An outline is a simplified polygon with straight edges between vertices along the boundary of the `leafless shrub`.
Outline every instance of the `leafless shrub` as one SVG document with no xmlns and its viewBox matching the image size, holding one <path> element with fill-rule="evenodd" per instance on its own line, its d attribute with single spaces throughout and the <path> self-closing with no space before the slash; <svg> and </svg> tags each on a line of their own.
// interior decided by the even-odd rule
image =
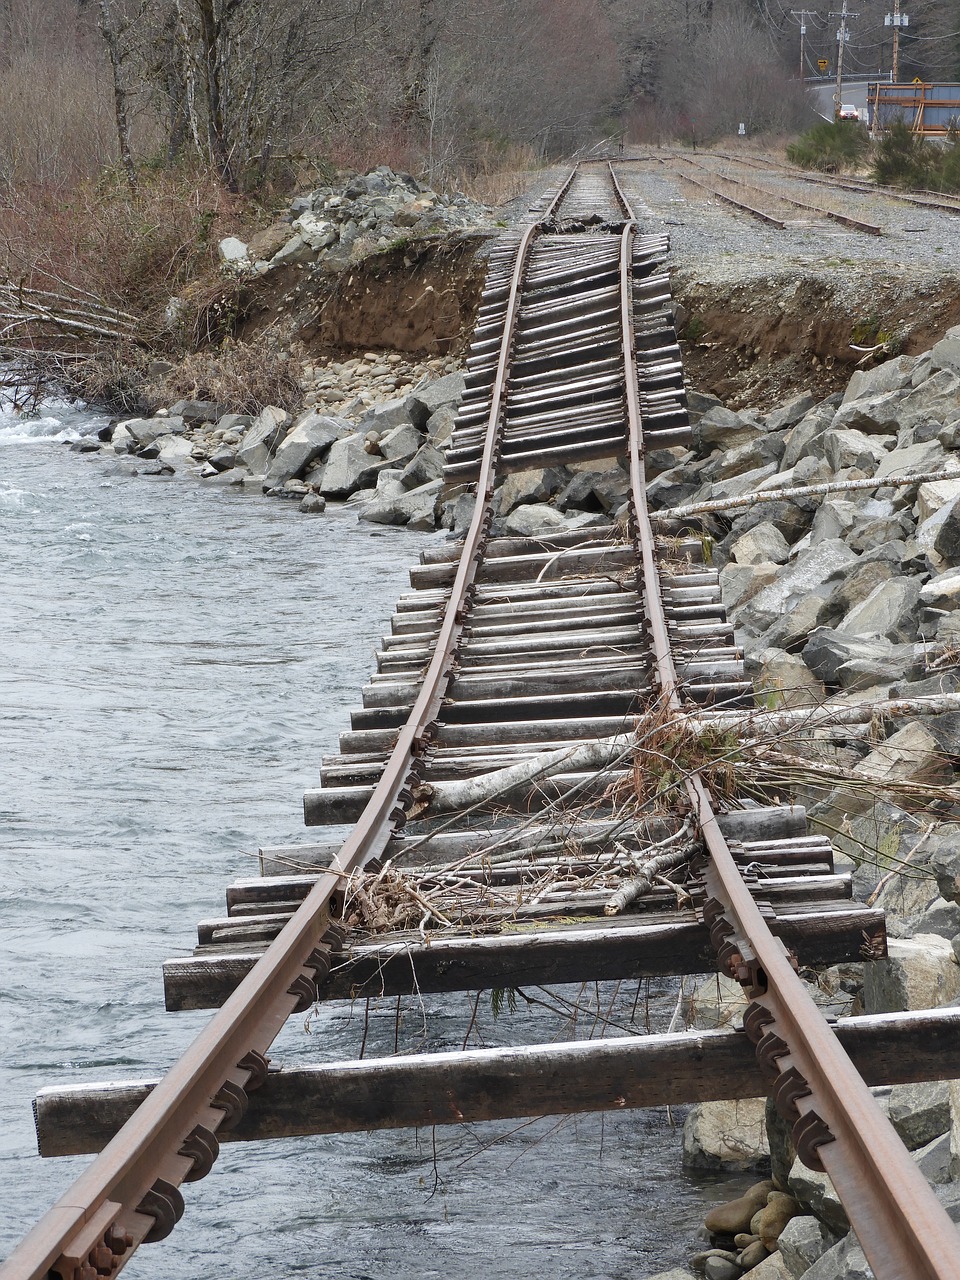
<svg viewBox="0 0 960 1280">
<path fill-rule="evenodd" d="M 166 406 L 181 398 L 215 401 L 227 411 L 242 413 L 257 413 L 268 404 L 293 412 L 301 407 L 303 391 L 298 379 L 296 362 L 261 337 L 254 343 L 225 343 L 219 350 L 195 353 L 187 356 L 168 372 L 145 380 L 141 388 L 142 398 L 151 409 Z"/>
</svg>

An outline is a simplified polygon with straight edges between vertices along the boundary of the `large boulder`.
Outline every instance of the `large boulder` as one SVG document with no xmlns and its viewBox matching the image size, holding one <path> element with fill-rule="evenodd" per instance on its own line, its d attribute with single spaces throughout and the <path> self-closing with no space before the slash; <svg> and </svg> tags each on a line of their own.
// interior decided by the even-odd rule
<svg viewBox="0 0 960 1280">
<path fill-rule="evenodd" d="M 683 1138 L 683 1165 L 690 1169 L 766 1170 L 769 1166 L 769 1151 L 764 1120 L 765 1099 L 740 1100 L 700 1103 L 691 1107 L 684 1121 Z"/>
<path fill-rule="evenodd" d="M 739 616 L 738 623 L 758 634 L 770 627 L 778 618 L 789 611 L 811 594 L 826 597 L 829 593 L 831 579 L 847 571 L 857 558 L 840 539 L 825 541 L 800 553 L 795 560 L 781 569 L 774 581 L 757 593 Z"/>
<path fill-rule="evenodd" d="M 730 553 L 739 565 L 751 565 L 763 563 L 784 564 L 789 557 L 790 547 L 780 530 L 774 524 L 765 521 L 755 526 L 739 537 L 730 547 Z"/>
<path fill-rule="evenodd" d="M 265 477 L 263 486 L 265 491 L 283 485 L 287 480 L 301 476 L 310 465 L 323 456 L 335 441 L 352 430 L 351 425 L 342 419 L 311 413 L 299 421 L 278 445 Z"/>
<path fill-rule="evenodd" d="M 495 512 L 503 517 L 519 506 L 528 503 L 542 503 L 547 501 L 563 487 L 566 481 L 565 473 L 556 468 L 533 468 L 508 474 L 496 492 L 495 501 Z"/>
<path fill-rule="evenodd" d="M 391 466 L 390 462 L 381 458 L 375 458 L 365 450 L 363 436 L 357 433 L 336 440 L 330 447 L 322 475 L 318 482 L 320 492 L 327 498 L 345 498 L 361 489 L 371 487 L 375 482 L 380 470 Z"/>
<path fill-rule="evenodd" d="M 871 1014 L 935 1008 L 954 1001 L 960 993 L 960 965 L 949 942 L 935 935 L 919 935 L 910 939 L 893 939 L 888 942 L 888 956 L 865 964 L 863 1000 L 865 1013 Z"/>
<path fill-rule="evenodd" d="M 846 405 L 861 398 L 872 397 L 906 388 L 911 384 L 913 372 L 917 364 L 916 358 L 907 356 L 899 356 L 868 369 L 855 371 L 849 381 L 841 404 Z"/>
<path fill-rule="evenodd" d="M 756 441 L 764 434 L 764 428 L 757 423 L 727 408 L 718 406 L 708 409 L 692 427 L 694 447 L 699 456 L 705 457 L 716 449 L 728 450 L 736 446 Z"/>
<path fill-rule="evenodd" d="M 951 1123 L 949 1085 L 947 1081 L 930 1082 L 896 1085 L 891 1089 L 888 1112 L 891 1123 L 909 1150 L 913 1151 L 925 1146 L 937 1138 L 949 1132 Z"/>
<path fill-rule="evenodd" d="M 290 415 L 277 406 L 266 406 L 247 430 L 237 451 L 237 458 L 255 475 L 265 475 L 268 471 L 272 455 L 286 434 L 291 422 Z"/>
<path fill-rule="evenodd" d="M 930 354 L 934 369 L 945 369 L 960 373 L 960 326 L 955 326 L 946 332 L 945 336 L 932 347 Z"/>
<path fill-rule="evenodd" d="M 834 473 L 854 466 L 869 475 L 873 473 L 887 453 L 886 443 L 893 444 L 895 438 L 887 436 L 869 436 L 858 430 L 850 429 L 838 429 L 831 427 L 823 436 L 824 455 Z"/>
<path fill-rule="evenodd" d="M 917 639 L 917 606 L 921 589 L 915 578 L 891 578 L 879 584 L 860 604 L 853 606 L 837 627 L 838 632 L 863 636 L 882 636 L 894 642 L 903 642 Z"/>
<path fill-rule="evenodd" d="M 424 422 L 444 407 L 456 408 L 463 396 L 466 384 L 464 374 L 460 372 L 454 372 L 437 379 L 423 382 L 414 388 L 411 396 L 421 407 Z"/>
<path fill-rule="evenodd" d="M 179 416 L 189 426 L 193 427 L 215 422 L 221 417 L 223 410 L 216 402 L 184 399 L 176 402 L 170 407 L 169 414 L 171 418 Z"/>
<path fill-rule="evenodd" d="M 398 485 L 396 490 L 365 504 L 360 514 L 360 519 L 377 523 L 409 526 L 420 529 L 432 529 L 436 527 L 437 504 L 442 486 L 442 480 L 434 480 L 416 489 L 406 490 Z"/>
<path fill-rule="evenodd" d="M 419 398 L 412 394 L 375 405 L 364 414 L 357 425 L 362 434 L 372 429 L 382 436 L 397 427 L 405 425 L 411 425 L 421 432 L 425 428 L 428 416 L 425 407 Z"/>
</svg>

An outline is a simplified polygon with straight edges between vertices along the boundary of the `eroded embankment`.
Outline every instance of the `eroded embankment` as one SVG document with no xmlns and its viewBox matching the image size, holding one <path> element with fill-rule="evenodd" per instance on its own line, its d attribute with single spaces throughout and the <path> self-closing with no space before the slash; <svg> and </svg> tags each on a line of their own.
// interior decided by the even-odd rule
<svg viewBox="0 0 960 1280">
<path fill-rule="evenodd" d="M 813 273 L 793 264 L 777 274 L 751 272 L 746 266 L 740 280 L 731 280 L 728 269 L 720 282 L 680 265 L 673 278 L 678 324 L 683 338 L 688 385 L 715 395 L 731 407 L 770 408 L 791 391 L 825 395 L 844 387 L 855 368 L 879 359 L 896 353 L 915 354 L 928 349 L 948 328 L 960 321 L 960 276 L 901 276 L 882 270 L 824 270 Z"/>
<path fill-rule="evenodd" d="M 418 355 L 443 355 L 460 350 L 472 329 L 486 270 L 486 252 L 492 238 L 486 233 L 465 234 L 406 240 L 364 258 L 345 269 L 326 271 L 317 276 L 295 263 L 271 274 L 268 280 L 250 282 L 243 288 L 236 337 L 249 340 L 268 328 L 281 327 L 311 355 L 382 349 Z"/>
</svg>

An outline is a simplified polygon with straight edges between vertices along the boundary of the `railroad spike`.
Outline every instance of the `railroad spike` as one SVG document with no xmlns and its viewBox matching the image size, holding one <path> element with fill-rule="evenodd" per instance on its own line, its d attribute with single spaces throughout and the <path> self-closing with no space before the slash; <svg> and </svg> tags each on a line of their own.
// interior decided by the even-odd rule
<svg viewBox="0 0 960 1280">
<path fill-rule="evenodd" d="M 237 1064 L 238 1069 L 250 1072 L 250 1077 L 244 1086 L 245 1092 L 250 1093 L 261 1087 L 266 1082 L 269 1065 L 269 1058 L 258 1051 L 251 1048 L 240 1060 Z M 310 967 L 316 967 L 311 963 L 313 955 L 317 952 L 312 952 L 306 963 Z"/>
<path fill-rule="evenodd" d="M 795 1149 L 803 1164 L 814 1172 L 826 1172 L 818 1152 L 819 1148 L 836 1139 L 824 1120 L 815 1111 L 809 1110 L 793 1125 L 792 1136 Z"/>
<path fill-rule="evenodd" d="M 773 1087 L 771 1095 L 778 1112 L 785 1121 L 795 1124 L 799 1117 L 797 1099 L 811 1095 L 810 1085 L 796 1066 L 792 1066 L 786 1071 L 781 1073 Z"/>
<path fill-rule="evenodd" d="M 144 1238 L 144 1243 L 155 1243 L 166 1238 L 183 1215 L 185 1206 L 182 1195 L 177 1187 L 162 1179 L 157 1179 L 137 1207 L 137 1212 L 154 1219 L 154 1225 Z"/>
<path fill-rule="evenodd" d="M 188 1182 L 198 1181 L 209 1173 L 219 1154 L 220 1148 L 219 1142 L 214 1132 L 203 1125 L 198 1125 L 187 1135 L 177 1153 L 194 1161 L 193 1166 L 183 1179 Z"/>
<path fill-rule="evenodd" d="M 249 1100 L 246 1091 L 231 1080 L 225 1080 L 210 1104 L 215 1109 L 225 1112 L 224 1119 L 221 1123 L 221 1128 L 228 1131 L 234 1128 L 239 1124 L 246 1112 Z"/>
</svg>

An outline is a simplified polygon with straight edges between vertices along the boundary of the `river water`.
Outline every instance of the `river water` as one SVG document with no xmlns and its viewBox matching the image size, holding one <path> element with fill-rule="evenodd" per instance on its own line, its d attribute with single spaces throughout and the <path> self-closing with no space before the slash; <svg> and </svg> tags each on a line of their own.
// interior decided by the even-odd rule
<svg viewBox="0 0 960 1280">
<path fill-rule="evenodd" d="M 0 407 L 0 907 L 4 956 L 0 992 L 0 1259 L 88 1162 L 81 1158 L 41 1161 L 35 1152 L 30 1100 L 40 1087 L 154 1074 L 174 1061 L 209 1015 L 164 1013 L 160 963 L 191 951 L 198 919 L 223 914 L 223 889 L 236 876 L 255 874 L 257 845 L 308 841 L 299 805 L 372 669 L 375 644 L 426 535 L 361 524 L 347 507 L 306 518 L 286 504 L 181 478 L 131 477 L 120 464 L 73 454 L 61 443 L 102 423 L 94 414 L 55 404 L 29 422 Z M 679 1134 L 662 1111 L 576 1119 L 227 1145 L 209 1178 L 186 1188 L 187 1214 L 167 1242 L 139 1250 L 124 1274 L 160 1280 L 257 1279 L 265 1274 L 406 1280 L 428 1277 L 642 1277 L 685 1262 L 706 1204 L 725 1193 L 681 1174 Z M 398 1034 L 394 1002 L 373 1007 L 367 1054 L 416 1047 L 460 1047 L 470 1019 L 470 996 L 406 1002 Z M 335 1060 L 359 1053 L 364 1010 L 329 1005 L 309 1025 L 292 1019 L 274 1049 L 275 1060 Z M 570 1038 L 559 1020 L 542 1008 L 494 1019 L 483 997 L 478 1033 L 487 1044 Z M 618 1018 L 644 1018 L 633 991 L 619 993 Z"/>
</svg>

